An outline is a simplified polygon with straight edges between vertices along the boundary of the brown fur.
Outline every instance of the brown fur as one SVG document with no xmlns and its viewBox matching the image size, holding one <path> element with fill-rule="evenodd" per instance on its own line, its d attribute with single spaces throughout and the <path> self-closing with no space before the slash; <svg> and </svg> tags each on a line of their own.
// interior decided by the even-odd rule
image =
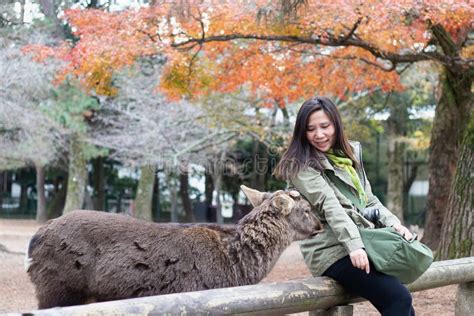
<svg viewBox="0 0 474 316">
<path fill-rule="evenodd" d="M 280 206 L 275 201 L 288 201 L 289 195 L 282 191 L 278 191 L 260 205 L 256 207 L 236 225 L 196 224 L 161 224 L 142 221 L 128 216 L 92 211 L 75 211 L 49 222 L 33 236 L 28 253 L 32 263 L 27 272 L 35 286 L 40 308 L 82 304 L 92 301 L 104 301 L 146 296 L 252 284 L 259 282 L 270 270 L 284 249 L 293 241 L 309 238 L 321 229 L 321 224 L 311 211 L 309 203 L 300 197 L 293 198 L 294 204 Z"/>
</svg>

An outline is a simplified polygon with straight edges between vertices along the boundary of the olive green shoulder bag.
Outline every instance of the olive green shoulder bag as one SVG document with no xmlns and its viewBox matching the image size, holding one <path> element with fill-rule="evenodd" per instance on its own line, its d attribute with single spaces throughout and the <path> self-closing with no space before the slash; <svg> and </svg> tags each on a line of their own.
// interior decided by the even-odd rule
<svg viewBox="0 0 474 316">
<path fill-rule="evenodd" d="M 367 255 L 377 271 L 396 277 L 403 283 L 407 284 L 413 282 L 421 276 L 429 267 L 433 261 L 433 255 L 431 249 L 419 241 L 416 236 L 412 240 L 407 240 L 391 227 L 378 228 L 372 229 L 358 227 Z M 327 174 L 342 194 L 346 196 L 361 213 L 364 211 L 360 209 L 361 206 L 359 200 L 345 184 L 335 176 L 332 172 L 328 172 Z"/>
</svg>

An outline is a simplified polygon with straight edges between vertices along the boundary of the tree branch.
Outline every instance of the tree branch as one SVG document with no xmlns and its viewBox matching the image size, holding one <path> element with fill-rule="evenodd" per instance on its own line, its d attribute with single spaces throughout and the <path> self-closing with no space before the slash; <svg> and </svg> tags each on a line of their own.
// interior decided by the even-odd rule
<svg viewBox="0 0 474 316">
<path fill-rule="evenodd" d="M 451 56 L 459 56 L 459 52 L 458 49 L 453 41 L 451 37 L 441 25 L 437 24 L 432 26 L 431 25 L 431 29 L 433 34 L 437 40 L 443 51 L 446 55 Z"/>
<path fill-rule="evenodd" d="M 382 51 L 369 43 L 354 37 L 349 38 L 337 39 L 331 36 L 323 39 L 320 37 L 314 37 L 287 35 L 265 35 L 251 34 L 233 33 L 235 34 L 209 36 L 205 38 L 192 38 L 184 42 L 171 44 L 173 47 L 180 48 L 192 47 L 198 44 L 203 44 L 213 42 L 220 42 L 231 41 L 240 39 L 247 40 L 270 41 L 274 41 L 305 44 L 316 45 L 321 45 L 333 47 L 356 47 L 361 48 L 369 52 L 374 56 L 392 62 L 392 64 L 403 63 L 410 63 L 428 60 L 435 60 L 449 67 L 456 61 L 448 56 L 442 55 L 436 52 L 427 52 L 400 54 Z M 464 63 L 464 59 L 457 62 Z"/>
<path fill-rule="evenodd" d="M 343 43 L 347 41 L 348 39 L 352 37 L 360 24 L 362 20 L 362 18 L 359 18 L 350 30 L 349 33 L 341 38 L 341 42 Z"/>
</svg>

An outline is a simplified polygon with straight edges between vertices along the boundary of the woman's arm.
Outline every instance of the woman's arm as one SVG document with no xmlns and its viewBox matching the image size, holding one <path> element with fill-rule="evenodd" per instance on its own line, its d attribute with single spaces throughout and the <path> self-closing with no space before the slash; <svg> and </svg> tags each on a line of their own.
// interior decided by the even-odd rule
<svg viewBox="0 0 474 316">
<path fill-rule="evenodd" d="M 353 221 L 340 204 L 332 189 L 323 177 L 320 172 L 312 168 L 308 168 L 300 172 L 291 182 L 295 187 L 311 204 L 321 218 L 327 222 L 335 234 L 339 242 L 343 244 L 346 249 L 349 253 L 354 250 L 359 249 L 364 247 L 357 227 Z"/>
<path fill-rule="evenodd" d="M 332 189 L 328 184 L 319 171 L 309 168 L 299 173 L 291 182 L 297 190 L 306 197 L 316 210 L 320 217 L 326 220 L 334 233 L 337 239 L 346 249 L 349 254 L 353 266 L 363 270 L 368 274 L 370 271 L 370 264 L 362 241 L 357 227 L 353 221 L 348 215 L 340 204 Z"/>
</svg>

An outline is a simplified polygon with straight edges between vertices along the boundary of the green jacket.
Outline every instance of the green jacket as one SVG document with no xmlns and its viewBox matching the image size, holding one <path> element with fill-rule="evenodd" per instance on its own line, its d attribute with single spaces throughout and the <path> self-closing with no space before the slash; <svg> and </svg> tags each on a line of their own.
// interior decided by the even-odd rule
<svg viewBox="0 0 474 316">
<path fill-rule="evenodd" d="M 321 163 L 324 169 L 323 173 L 309 167 L 299 172 L 290 182 L 311 204 L 313 209 L 325 225 L 325 230 L 314 237 L 300 242 L 300 247 L 306 263 L 314 277 L 319 276 L 334 263 L 347 255 L 352 251 L 364 247 L 357 226 L 374 228 L 374 224 L 365 219 L 349 199 L 345 197 L 328 176 L 330 172 L 345 184 L 345 189 L 351 190 L 357 194 L 349 174 L 345 171 L 332 165 L 325 156 L 321 158 Z M 350 142 L 360 167 L 356 169 L 368 198 L 367 207 L 377 207 L 380 211 L 380 221 L 387 227 L 401 222 L 389 210 L 385 208 L 375 195 L 373 195 L 362 164 L 362 155 L 360 143 L 356 142 Z"/>
</svg>

